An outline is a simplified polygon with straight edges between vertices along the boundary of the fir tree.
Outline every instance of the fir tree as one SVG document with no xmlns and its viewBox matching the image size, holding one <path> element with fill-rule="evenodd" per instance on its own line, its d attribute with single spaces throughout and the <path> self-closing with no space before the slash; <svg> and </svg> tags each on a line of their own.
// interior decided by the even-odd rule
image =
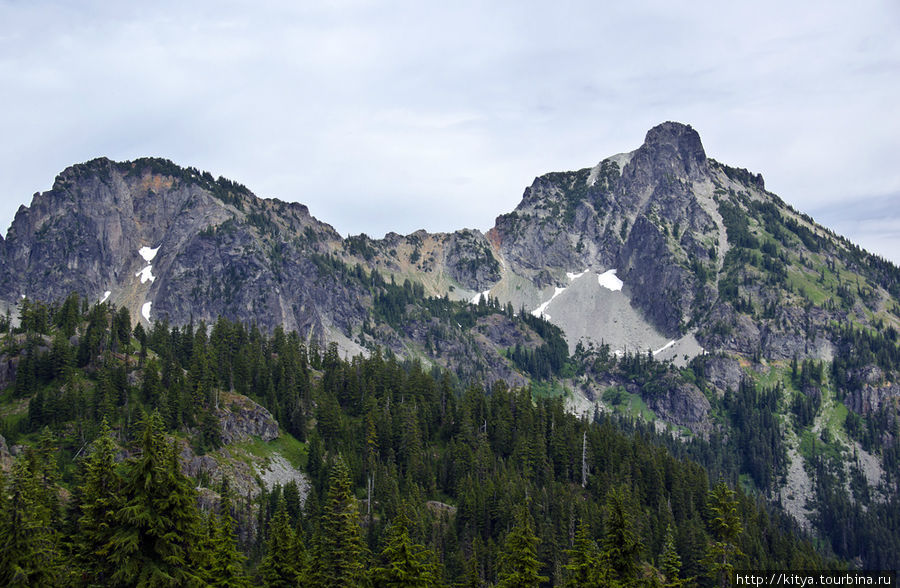
<svg viewBox="0 0 900 588">
<path fill-rule="evenodd" d="M 119 505 L 118 493 L 120 481 L 116 471 L 115 454 L 116 446 L 105 418 L 101 425 L 100 436 L 95 440 L 92 452 L 86 461 L 83 483 L 79 489 L 80 499 L 77 535 L 75 539 L 75 551 L 88 581 L 101 583 L 110 578 L 115 569 L 109 560 L 107 549 L 116 525 L 115 514 Z"/>
<path fill-rule="evenodd" d="M 667 528 L 659 564 L 666 581 L 665 587 L 670 588 L 676 588 L 681 586 L 686 582 L 680 578 L 682 562 L 675 545 L 675 536 L 673 528 L 670 524 Z"/>
<path fill-rule="evenodd" d="M 569 557 L 568 562 L 564 567 L 565 571 L 565 586 L 573 588 L 589 588 L 609 585 L 601 583 L 602 576 L 601 571 L 601 558 L 599 549 L 594 541 L 590 538 L 587 525 L 581 520 L 575 534 L 573 548 L 567 551 Z"/>
<path fill-rule="evenodd" d="M 380 563 L 371 572 L 373 584 L 377 588 L 426 588 L 438 585 L 434 554 L 423 545 L 413 544 L 408 531 L 409 519 L 401 512 L 392 522 L 386 532 L 387 538 L 385 546 L 380 555 Z"/>
<path fill-rule="evenodd" d="M 232 507 L 230 490 L 225 482 L 220 493 L 221 497 L 218 516 L 213 512 L 209 513 L 207 537 L 209 544 L 209 552 L 201 554 L 206 558 L 207 584 L 211 586 L 234 587 L 244 587 L 249 586 L 249 580 L 244 569 L 245 556 L 238 551 L 234 527 L 234 520 L 231 513 Z"/>
<path fill-rule="evenodd" d="M 196 493 L 191 482 L 180 472 L 174 443 L 168 443 L 163 433 L 163 424 L 159 413 L 154 411 L 146 422 L 141 445 L 141 455 L 126 464 L 123 478 L 122 503 L 115 516 L 117 526 L 108 546 L 109 558 L 116 568 L 112 578 L 113 583 L 131 585 L 183 585 L 199 581 L 195 572 L 196 558 L 192 552 L 198 543 L 198 514 L 196 504 Z"/>
<path fill-rule="evenodd" d="M 259 569 L 259 573 L 265 586 L 275 588 L 288 588 L 302 585 L 305 573 L 305 556 L 302 544 L 292 528 L 289 516 L 283 501 L 279 501 L 275 514 L 269 526 L 269 535 L 265 555 Z"/>
<path fill-rule="evenodd" d="M 29 468 L 29 460 L 20 458 L 14 463 L 8 488 L 1 483 L 2 497 L 0 504 L 0 584 L 7 586 L 53 586 L 60 582 L 60 555 L 58 525 L 45 494 L 50 491 L 55 494 L 56 488 L 41 488 L 40 474 Z"/>
<path fill-rule="evenodd" d="M 638 560 L 644 546 L 634 527 L 634 523 L 625 492 L 622 488 L 615 488 L 608 491 L 606 507 L 607 511 L 606 530 L 603 540 L 603 554 L 620 581 L 627 584 L 637 578 Z"/>
<path fill-rule="evenodd" d="M 542 582 L 548 581 L 549 577 L 539 575 L 541 564 L 537 557 L 536 551 L 539 540 L 534 532 L 531 516 L 526 507 L 522 506 L 517 508 L 515 524 L 507 535 L 501 555 L 501 574 L 497 586 L 503 588 L 522 588 L 537 587 Z"/>
<path fill-rule="evenodd" d="M 730 586 L 735 560 L 743 556 L 737 544 L 738 538 L 743 530 L 735 491 L 728 488 L 724 481 L 720 481 L 708 494 L 707 507 L 710 515 L 709 524 L 714 540 L 709 544 L 704 562 L 709 575 L 718 586 Z"/>
<path fill-rule="evenodd" d="M 326 588 L 342 588 L 349 585 L 356 585 L 362 582 L 364 549 L 356 500 L 352 495 L 349 471 L 343 460 L 339 458 L 333 466 L 329 478 L 329 486 L 325 503 L 322 508 L 313 576 L 314 584 Z"/>
</svg>

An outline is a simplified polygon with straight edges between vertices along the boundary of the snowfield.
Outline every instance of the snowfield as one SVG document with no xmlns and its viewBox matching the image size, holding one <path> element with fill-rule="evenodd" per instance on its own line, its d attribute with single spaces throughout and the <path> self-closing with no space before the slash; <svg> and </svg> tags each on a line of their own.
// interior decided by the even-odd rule
<svg viewBox="0 0 900 588">
<path fill-rule="evenodd" d="M 155 257 L 160 248 L 161 247 L 153 248 L 143 246 L 138 252 L 141 257 L 149 264 Z"/>
<path fill-rule="evenodd" d="M 151 283 L 155 280 L 155 276 L 152 275 L 152 265 L 148 265 L 135 274 L 136 277 L 140 277 L 140 282 L 143 284 L 149 280 Z"/>
<path fill-rule="evenodd" d="M 616 275 L 617 271 L 616 269 L 611 269 L 598 276 L 598 281 L 601 286 L 613 291 L 621 291 L 624 284 Z"/>
</svg>

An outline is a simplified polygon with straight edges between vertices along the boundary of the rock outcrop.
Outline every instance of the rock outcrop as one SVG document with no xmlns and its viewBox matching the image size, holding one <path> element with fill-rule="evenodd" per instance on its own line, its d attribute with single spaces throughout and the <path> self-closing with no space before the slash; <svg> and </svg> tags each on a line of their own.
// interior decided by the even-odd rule
<svg viewBox="0 0 900 588">
<path fill-rule="evenodd" d="M 215 410 L 220 423 L 222 442 L 227 445 L 257 437 L 264 441 L 270 441 L 278 437 L 278 423 L 268 410 L 248 398 L 238 395 L 224 394 L 219 400 L 219 407 Z"/>
</svg>

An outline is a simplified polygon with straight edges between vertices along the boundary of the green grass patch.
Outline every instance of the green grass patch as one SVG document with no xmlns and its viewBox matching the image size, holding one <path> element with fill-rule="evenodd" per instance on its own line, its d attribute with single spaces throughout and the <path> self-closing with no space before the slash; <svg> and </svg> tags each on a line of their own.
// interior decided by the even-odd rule
<svg viewBox="0 0 900 588">
<path fill-rule="evenodd" d="M 616 413 L 642 419 L 649 422 L 656 420 L 656 415 L 646 404 L 639 394 L 628 393 L 622 386 L 617 386 L 608 389 L 604 392 L 602 397 L 613 409 Z"/>
<path fill-rule="evenodd" d="M 629 399 L 626 405 L 628 414 L 642 419 L 649 422 L 656 420 L 655 412 L 648 408 L 643 399 L 637 394 L 629 394 Z"/>
<path fill-rule="evenodd" d="M 568 391 L 559 380 L 553 380 L 551 381 L 533 381 L 531 387 L 532 398 L 536 400 L 546 398 L 553 398 L 567 395 Z"/>
<path fill-rule="evenodd" d="M 280 454 L 295 468 L 302 469 L 306 468 L 308 448 L 306 444 L 299 441 L 287 432 L 279 431 L 279 437 L 271 441 L 267 442 L 258 437 L 252 437 L 254 439 L 224 447 L 231 453 L 238 453 L 242 450 L 254 457 L 266 460 L 276 453 Z"/>
<path fill-rule="evenodd" d="M 828 442 L 824 441 L 809 428 L 801 432 L 800 444 L 798 449 L 801 455 L 807 459 L 811 459 L 817 455 L 823 455 L 832 460 L 839 462 L 843 460 L 843 446 L 833 440 Z"/>
<path fill-rule="evenodd" d="M 788 279 L 795 291 L 799 293 L 814 304 L 820 306 L 824 304 L 826 300 L 833 297 L 832 292 L 826 290 L 826 285 L 818 283 L 817 279 L 805 271 L 793 269 L 788 269 Z"/>
<path fill-rule="evenodd" d="M 753 380 L 759 385 L 766 387 L 774 387 L 781 381 L 785 388 L 793 391 L 793 385 L 791 379 L 791 370 L 788 362 L 780 361 L 773 361 L 769 363 L 769 369 L 764 372 L 751 371 L 750 374 Z"/>
<path fill-rule="evenodd" d="M 843 433 L 844 429 L 844 425 L 849 412 L 846 406 L 841 402 L 834 400 L 832 409 L 827 417 L 826 426 L 833 434 Z"/>
</svg>

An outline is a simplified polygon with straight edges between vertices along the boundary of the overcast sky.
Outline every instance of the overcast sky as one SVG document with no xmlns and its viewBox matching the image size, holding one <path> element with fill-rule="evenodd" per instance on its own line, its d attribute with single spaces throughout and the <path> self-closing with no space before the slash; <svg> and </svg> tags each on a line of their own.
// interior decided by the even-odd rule
<svg viewBox="0 0 900 588">
<path fill-rule="evenodd" d="M 491 227 L 496 215 L 512 210 L 535 175 L 590 166 L 607 156 L 639 147 L 648 128 L 666 120 L 686 122 L 698 130 L 710 157 L 763 174 L 768 188 L 796 207 L 886 257 L 900 263 L 900 5 L 896 0 L 821 1 L 685 2 L 364 1 L 142 2 L 0 0 L 0 199 L 0 227 L 5 232 L 18 207 L 52 185 L 54 176 L 69 165 L 105 155 L 117 161 L 157 155 L 242 182 L 259 196 L 299 201 L 342 234 L 453 230 Z"/>
</svg>

